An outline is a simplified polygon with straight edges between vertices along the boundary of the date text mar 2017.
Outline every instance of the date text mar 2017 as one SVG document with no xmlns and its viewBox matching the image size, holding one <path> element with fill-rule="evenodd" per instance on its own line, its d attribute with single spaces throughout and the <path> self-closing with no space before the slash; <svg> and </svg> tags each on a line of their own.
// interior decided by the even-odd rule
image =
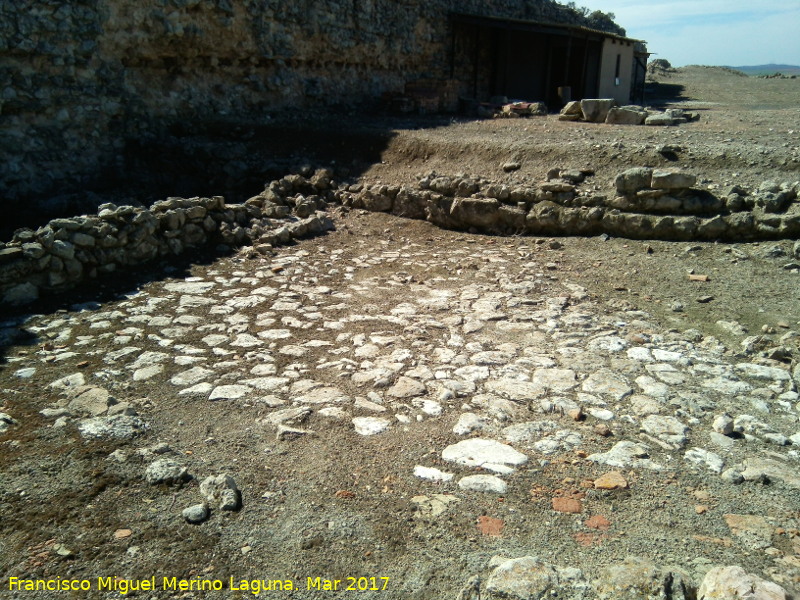
<svg viewBox="0 0 800 600">
<path fill-rule="evenodd" d="M 348 577 L 344 580 L 334 579 L 326 579 L 319 577 L 307 577 L 306 590 L 331 591 L 382 591 L 387 589 L 390 577 Z"/>
</svg>

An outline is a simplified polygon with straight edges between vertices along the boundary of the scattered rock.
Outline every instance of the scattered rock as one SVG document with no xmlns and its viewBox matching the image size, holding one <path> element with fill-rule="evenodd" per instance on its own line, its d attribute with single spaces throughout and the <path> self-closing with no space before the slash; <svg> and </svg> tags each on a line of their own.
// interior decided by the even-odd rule
<svg viewBox="0 0 800 600">
<path fill-rule="evenodd" d="M 200 492 L 208 504 L 221 510 L 234 511 L 238 510 L 241 506 L 241 493 L 232 476 L 225 474 L 207 477 L 200 485 Z"/>
<path fill-rule="evenodd" d="M 698 600 L 787 600 L 789 596 L 785 590 L 776 584 L 766 581 L 755 575 L 746 573 L 740 566 L 728 566 L 712 568 L 705 576 L 698 591 Z"/>
<path fill-rule="evenodd" d="M 190 524 L 200 524 L 206 521 L 210 515 L 209 507 L 204 503 L 190 506 L 184 509 L 182 513 L 183 518 Z"/>
<path fill-rule="evenodd" d="M 11 427 L 19 424 L 17 420 L 16 420 L 7 413 L 0 413 L 0 434 L 5 433 Z"/>
<path fill-rule="evenodd" d="M 379 434 L 387 430 L 390 425 L 390 421 L 387 419 L 375 417 L 357 417 L 352 419 L 352 422 L 355 428 L 356 433 L 365 436 L 369 436 Z"/>
<path fill-rule="evenodd" d="M 458 483 L 459 487 L 464 490 L 480 492 L 485 492 L 503 494 L 507 491 L 507 483 L 498 477 L 491 475 L 472 475 L 462 478 Z"/>
<path fill-rule="evenodd" d="M 481 534 L 490 537 L 501 537 L 502 531 L 504 527 L 504 520 L 483 515 L 478 518 L 477 527 Z"/>
<path fill-rule="evenodd" d="M 149 465 L 145 472 L 145 480 L 152 485 L 165 484 L 173 484 L 182 483 L 191 479 L 191 475 L 189 475 L 188 468 L 178 463 L 171 459 L 166 458 L 157 460 Z"/>
<path fill-rule="evenodd" d="M 648 458 L 649 454 L 648 447 L 644 444 L 627 441 L 619 441 L 608 452 L 593 454 L 588 457 L 590 461 L 608 465 L 613 467 L 626 468 L 643 468 L 651 470 L 659 471 L 663 469 L 662 465 L 655 463 Z"/>
<path fill-rule="evenodd" d="M 488 470 L 500 473 L 509 473 L 513 471 L 513 467 L 524 464 L 529 460 L 527 456 L 515 450 L 510 446 L 491 439 L 474 438 L 474 439 L 465 440 L 449 446 L 443 450 L 442 457 L 445 461 L 452 462 L 470 467 L 481 467 Z"/>
<path fill-rule="evenodd" d="M 628 487 L 628 483 L 620 471 L 612 471 L 601 476 L 595 480 L 593 484 L 595 489 L 609 490 L 620 489 L 625 489 Z"/>
<path fill-rule="evenodd" d="M 430 497 L 422 495 L 413 497 L 410 501 L 416 505 L 417 517 L 430 518 L 435 518 L 447 511 L 450 505 L 454 505 L 461 502 L 461 499 L 455 496 L 447 494 L 436 494 Z"/>
<path fill-rule="evenodd" d="M 446 482 L 453 479 L 453 474 L 440 471 L 439 469 L 417 465 L 415 467 L 413 472 L 415 476 L 426 480 Z"/>
<path fill-rule="evenodd" d="M 578 514 L 582 512 L 582 504 L 579 499 L 568 497 L 556 497 L 552 499 L 552 507 L 556 512 L 572 514 Z"/>
<path fill-rule="evenodd" d="M 715 416 L 712 426 L 713 431 L 726 436 L 732 434 L 734 430 L 734 421 L 732 417 L 726 414 Z"/>
<path fill-rule="evenodd" d="M 121 415 L 103 416 L 82 420 L 78 425 L 79 432 L 83 437 L 96 438 L 131 439 L 144 433 L 148 428 L 145 422 L 140 418 L 135 416 Z"/>
</svg>

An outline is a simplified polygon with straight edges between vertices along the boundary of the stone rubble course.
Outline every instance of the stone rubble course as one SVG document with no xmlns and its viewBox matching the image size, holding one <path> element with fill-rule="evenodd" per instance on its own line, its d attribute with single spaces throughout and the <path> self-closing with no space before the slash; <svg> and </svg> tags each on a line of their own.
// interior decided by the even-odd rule
<svg viewBox="0 0 800 600">
<path fill-rule="evenodd" d="M 720 198 L 707 191 L 694 189 L 697 175 L 676 169 L 654 169 L 647 167 L 635 167 L 619 174 L 616 179 L 617 196 L 609 197 L 590 187 L 581 190 L 582 178 L 573 178 L 568 171 L 558 171 L 557 177 L 539 185 L 501 185 L 471 177 L 452 177 L 431 173 L 422 178 L 416 186 L 358 185 L 346 186 L 335 193 L 336 200 L 345 206 L 427 220 L 443 228 L 510 235 L 592 235 L 605 234 L 633 239 L 696 240 L 725 240 L 734 241 L 777 238 L 795 238 L 800 236 L 800 206 L 797 202 L 798 184 L 788 182 L 750 192 L 740 189 L 748 197 L 739 203 L 739 193 Z"/>
<path fill-rule="evenodd" d="M 748 574 L 740 566 L 730 566 L 726 567 L 716 567 L 707 573 L 698 591 L 698 600 L 736 600 L 740 599 L 765 600 L 786 600 L 788 596 L 785 590 L 776 584 L 766 581 L 752 574 Z"/>
<path fill-rule="evenodd" d="M 581 570 L 574 568 L 562 568 L 548 563 L 537 557 L 529 556 L 513 559 L 495 556 L 488 565 L 493 568 L 485 580 L 478 576 L 472 577 L 458 595 L 457 600 L 487 599 L 492 600 L 544 600 L 548 598 L 607 600 L 688 600 L 695 597 L 693 589 L 685 581 L 685 575 L 660 568 L 646 558 L 630 557 L 621 563 L 610 565 L 593 581 L 589 581 Z M 696 595 L 697 600 L 786 600 L 790 597 L 782 587 L 747 573 L 739 566 L 714 567 L 705 576 Z"/>
<path fill-rule="evenodd" d="M 133 529 L 132 545 L 167 553 L 147 527 L 163 527 L 167 537 L 204 545 L 212 530 L 225 557 L 249 547 L 248 561 L 261 554 L 269 561 L 305 560 L 313 553 L 337 558 L 353 550 L 399 580 L 392 597 L 410 597 L 436 579 L 430 571 L 417 571 L 419 548 L 436 547 L 447 559 L 449 598 L 481 571 L 464 598 L 690 598 L 712 567 L 738 564 L 765 581 L 791 589 L 800 576 L 797 509 L 800 420 L 797 369 L 787 361 L 741 347 L 746 332 L 727 346 L 709 334 L 678 329 L 624 300 L 600 298 L 565 268 L 548 269 L 570 240 L 503 239 L 452 233 L 398 219 L 338 208 L 334 233 L 262 254 L 243 248 L 233 255 L 142 286 L 114 299 L 21 318 L 3 327 L 38 338 L 36 345 L 8 346 L 3 377 L 3 461 L 16 461 L 39 443 L 53 449 L 49 459 L 69 461 L 46 478 L 57 487 L 62 467 L 70 488 L 93 489 L 86 472 L 71 465 L 85 452 L 112 487 L 79 500 L 81 516 L 90 504 L 100 520 Z M 777 340 L 796 358 L 796 326 L 788 322 L 777 335 L 764 333 L 762 341 Z M 9 470 L 9 488 L 43 498 L 24 471 Z M 506 523 L 489 547 L 475 520 L 482 515 Z M 487 570 L 482 568 L 493 553 L 508 554 Z M 64 534 L 84 558 L 83 539 Z M 444 188 L 455 182 L 430 180 L 429 186 Z"/>
<path fill-rule="evenodd" d="M 273 248 L 299 238 L 321 234 L 334 228 L 327 209 L 334 204 L 426 220 L 444 228 L 505 234 L 592 235 L 601 233 L 630 238 L 681 240 L 738 240 L 800 237 L 800 203 L 796 202 L 799 184 L 769 182 L 750 194 L 741 188 L 736 195 L 749 194 L 748 201 L 736 203 L 693 188 L 698 177 L 683 171 L 636 167 L 620 173 L 614 180 L 618 196 L 610 198 L 579 186 L 590 172 L 560 170 L 540 186 L 509 187 L 468 177 L 449 177 L 431 174 L 421 179 L 417 187 L 377 185 L 371 186 L 341 184 L 334 190 L 331 169 L 318 169 L 310 179 L 297 173 L 269 183 L 264 191 L 241 204 L 227 205 L 222 197 L 161 200 L 148 209 L 103 204 L 96 215 L 54 220 L 37 230 L 21 229 L 0 250 L 0 302 L 14 305 L 35 302 L 40 296 L 75 287 L 83 280 L 98 278 L 130 265 L 138 265 L 159 257 L 177 255 L 216 241 L 235 247 L 246 246 L 254 253 L 271 254 Z M 390 392 L 397 398 L 425 394 L 422 382 L 400 378 Z M 197 287 L 191 283 L 170 290 L 187 294 L 186 303 L 204 303 L 207 299 L 197 296 L 212 286 Z M 248 332 L 238 332 L 232 345 L 243 348 L 257 347 L 259 340 Z M 147 380 L 160 373 L 157 365 L 140 368 L 136 380 Z M 225 339 L 211 333 L 204 342 L 215 346 Z M 269 336 L 288 334 L 288 329 L 260 332 Z M 297 348 L 285 351 L 304 352 Z"/>
<path fill-rule="evenodd" d="M 300 202 L 273 194 L 269 203 L 260 196 L 241 205 L 226 205 L 223 197 L 201 198 L 169 198 L 155 203 L 148 209 L 106 204 L 99 206 L 97 214 L 65 219 L 56 219 L 35 231 L 28 229 L 17 230 L 12 241 L 0 250 L 0 301 L 10 304 L 26 304 L 34 301 L 44 292 L 51 293 L 75 287 L 81 281 L 107 275 L 127 266 L 137 266 L 159 257 L 177 255 L 215 241 L 237 246 L 253 244 L 257 252 L 269 252 L 271 248 L 302 236 L 319 234 L 332 229 L 332 223 L 323 211 L 326 201 L 319 196 Z M 155 372 L 141 371 L 140 378 L 149 379 Z M 190 295 L 194 287 L 189 284 L 182 289 Z"/>
</svg>

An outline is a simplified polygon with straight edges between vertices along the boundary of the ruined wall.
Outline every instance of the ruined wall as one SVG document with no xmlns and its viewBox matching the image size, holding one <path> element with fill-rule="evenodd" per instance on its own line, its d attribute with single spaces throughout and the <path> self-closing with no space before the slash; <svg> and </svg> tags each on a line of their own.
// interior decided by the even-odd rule
<svg viewBox="0 0 800 600">
<path fill-rule="evenodd" d="M 0 245 L 0 304 L 26 304 L 44 295 L 64 292 L 87 280 L 163 256 L 177 255 L 203 245 L 220 241 L 231 246 L 252 245 L 249 251 L 269 254 L 274 246 L 302 236 L 319 234 L 335 227 L 328 214 L 340 210 L 336 206 L 388 213 L 412 219 L 424 219 L 442 228 L 503 235 L 589 235 L 606 234 L 634 239 L 743 241 L 800 237 L 799 184 L 764 182 L 756 191 L 733 186 L 719 196 L 693 187 L 697 177 L 686 172 L 638 167 L 621 172 L 615 180 L 615 196 L 599 195 L 594 185 L 584 185 L 594 172 L 553 169 L 542 184 L 513 186 L 467 176 L 448 177 L 432 173 L 420 180 L 417 186 L 337 183 L 331 170 L 306 167 L 300 172 L 269 182 L 264 191 L 241 204 L 226 205 L 223 198 L 166 198 L 149 208 L 103 204 L 96 214 L 54 220 L 37 230 L 19 229 L 10 242 Z M 786 268 L 797 269 L 796 262 Z"/>
<path fill-rule="evenodd" d="M 98 278 L 129 266 L 137 267 L 159 257 L 172 256 L 216 242 L 237 246 L 254 243 L 256 252 L 267 253 L 275 246 L 306 235 L 314 235 L 332 229 L 333 225 L 325 212 L 328 199 L 333 200 L 331 171 L 320 169 L 308 178 L 296 174 L 275 182 L 270 190 L 241 204 L 227 205 L 222 197 L 200 198 L 169 198 L 154 203 L 150 208 L 102 204 L 96 214 L 56 219 L 37 229 L 20 228 L 9 243 L 0 244 L 0 304 L 27 304 L 46 294 L 59 293 L 74 287 L 84 280 Z"/>
<path fill-rule="evenodd" d="M 267 111 L 280 107 L 357 102 L 401 89 L 406 81 L 421 77 L 447 77 L 449 68 L 451 10 L 513 18 L 574 22 L 578 15 L 548 0 L 300 0 L 292 2 L 273 0 L 95 0 L 20 0 L 0 3 L 0 110 L 0 197 L 7 203 L 80 188 L 111 179 L 125 169 L 124 150 L 129 139 L 157 139 L 158 132 L 171 122 L 226 118 L 263 120 Z"/>
</svg>

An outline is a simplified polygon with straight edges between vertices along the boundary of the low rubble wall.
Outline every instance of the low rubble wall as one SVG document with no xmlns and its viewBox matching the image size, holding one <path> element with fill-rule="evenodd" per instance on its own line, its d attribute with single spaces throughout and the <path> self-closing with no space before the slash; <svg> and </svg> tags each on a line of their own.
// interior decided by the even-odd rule
<svg viewBox="0 0 800 600">
<path fill-rule="evenodd" d="M 467 231 L 511 235 L 592 235 L 603 234 L 634 239 L 743 241 L 800 237 L 800 204 L 796 203 L 799 184 L 767 182 L 754 192 L 735 186 L 720 196 L 692 188 L 694 177 L 682 173 L 641 168 L 627 171 L 617 179 L 618 194 L 610 198 L 579 186 L 587 174 L 579 171 L 561 171 L 539 186 L 525 185 L 511 186 L 468 177 L 449 177 L 432 174 L 422 179 L 417 186 L 355 185 L 336 192 L 336 199 L 346 206 L 427 220 L 441 227 Z M 631 181 L 638 173 L 639 181 Z"/>
<path fill-rule="evenodd" d="M 94 215 L 55 220 L 37 230 L 19 229 L 11 241 L 0 246 L 0 301 L 15 304 L 31 302 L 41 294 L 60 291 L 124 266 L 138 265 L 156 258 L 180 254 L 189 249 L 216 242 L 236 246 L 252 245 L 255 251 L 266 254 L 276 245 L 334 228 L 325 210 L 332 204 L 428 221 L 442 228 L 503 235 L 609 235 L 633 239 L 739 241 L 800 238 L 800 203 L 796 202 L 800 184 L 765 182 L 756 191 L 734 186 L 718 195 L 694 188 L 695 176 L 678 171 L 639 167 L 620 173 L 615 180 L 616 194 L 608 197 L 583 184 L 592 171 L 552 169 L 546 181 L 536 185 L 511 185 L 470 177 L 447 177 L 433 173 L 421 179 L 416 186 L 392 185 L 336 184 L 330 169 L 307 169 L 271 182 L 263 192 L 241 204 L 226 205 L 223 198 L 167 198 L 148 209 L 106 204 Z"/>
<path fill-rule="evenodd" d="M 324 196 L 308 194 L 300 203 L 282 199 L 264 209 L 255 202 L 227 206 L 222 197 L 200 198 L 170 198 L 155 203 L 149 208 L 103 204 L 96 214 L 55 220 L 36 230 L 22 229 L 16 231 L 12 240 L 0 247 L 0 301 L 9 304 L 24 304 L 35 300 L 43 293 L 53 293 L 74 287 L 82 281 L 114 272 L 124 266 L 138 266 L 160 257 L 179 255 L 188 250 L 212 243 L 221 243 L 238 246 L 255 243 L 258 251 L 267 252 L 275 245 L 287 243 L 292 239 L 321 233 L 334 227 L 324 211 L 327 204 Z M 314 179 L 319 187 L 317 191 L 323 194 L 330 184 L 328 172 L 323 170 Z"/>
</svg>

